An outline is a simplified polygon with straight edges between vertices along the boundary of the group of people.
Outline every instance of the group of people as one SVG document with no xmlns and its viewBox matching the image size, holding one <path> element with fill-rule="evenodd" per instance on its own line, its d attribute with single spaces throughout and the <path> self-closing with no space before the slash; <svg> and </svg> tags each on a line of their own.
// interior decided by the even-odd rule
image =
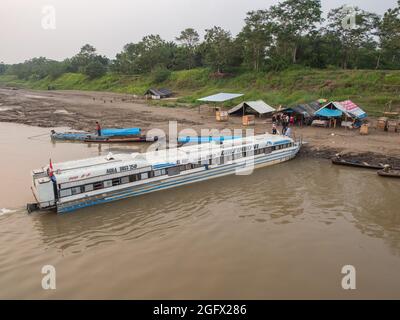
<svg viewBox="0 0 400 320">
<path fill-rule="evenodd" d="M 294 116 L 292 114 L 291 116 L 283 114 L 279 114 L 277 115 L 273 115 L 272 120 L 272 134 L 279 134 L 278 130 L 277 129 L 277 125 L 281 124 L 282 126 L 282 135 L 286 136 L 291 137 L 292 133 L 292 131 L 291 127 L 294 126 L 295 120 Z"/>
</svg>

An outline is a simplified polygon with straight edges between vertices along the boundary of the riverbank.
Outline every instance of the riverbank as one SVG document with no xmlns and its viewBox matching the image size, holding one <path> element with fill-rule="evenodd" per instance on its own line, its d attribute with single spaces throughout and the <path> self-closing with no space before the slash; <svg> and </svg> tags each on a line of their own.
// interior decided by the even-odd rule
<svg viewBox="0 0 400 320">
<path fill-rule="evenodd" d="M 216 122 L 212 108 L 202 107 L 199 112 L 198 107 L 176 107 L 172 108 L 149 104 L 142 100 L 135 100 L 132 95 L 104 92 L 76 91 L 38 91 L 22 89 L 14 90 L 7 88 L 0 88 L 0 121 L 16 123 L 42 127 L 68 127 L 72 129 L 93 131 L 95 121 L 99 121 L 105 127 L 141 127 L 144 132 L 156 129 L 162 130 L 168 134 L 170 121 L 177 121 L 178 132 L 189 129 L 195 130 L 200 135 L 202 130 L 253 129 L 256 134 L 271 130 L 271 124 L 270 120 L 262 118 L 256 120 L 255 126 L 251 127 L 242 126 L 240 117 L 230 117 L 229 122 Z M 370 134 L 362 137 L 357 130 L 305 127 L 301 128 L 295 127 L 295 135 L 307 142 L 302 153 L 307 156 L 323 158 L 329 158 L 339 152 L 352 156 L 363 157 L 369 160 L 391 159 L 392 162 L 400 158 L 400 133 L 391 133 L 378 130 L 374 128 L 374 118 L 371 118 Z"/>
<path fill-rule="evenodd" d="M 262 99 L 272 106 L 306 103 L 323 98 L 335 101 L 352 100 L 361 106 L 371 116 L 380 116 L 384 110 L 391 103 L 392 110 L 400 109 L 400 98 L 398 93 L 400 88 L 400 70 L 361 70 L 321 69 L 302 68 L 298 67 L 276 72 L 255 72 L 239 70 L 227 77 L 221 78 L 216 78 L 212 71 L 206 68 L 200 68 L 189 70 L 174 71 L 162 82 L 157 81 L 151 73 L 139 75 L 125 75 L 110 73 L 98 78 L 92 79 L 80 73 L 65 73 L 56 78 L 45 77 L 41 79 L 33 78 L 23 80 L 11 75 L 0 75 L 0 86 L 11 86 L 28 89 L 41 90 L 46 90 L 50 87 L 60 90 L 73 90 L 122 93 L 141 96 L 150 88 L 168 88 L 174 92 L 174 99 L 158 101 L 159 105 L 171 107 L 188 106 L 196 104 L 196 99 L 219 92 L 243 92 L 245 100 L 255 100 Z M 225 105 L 235 104 L 234 100 Z"/>
</svg>

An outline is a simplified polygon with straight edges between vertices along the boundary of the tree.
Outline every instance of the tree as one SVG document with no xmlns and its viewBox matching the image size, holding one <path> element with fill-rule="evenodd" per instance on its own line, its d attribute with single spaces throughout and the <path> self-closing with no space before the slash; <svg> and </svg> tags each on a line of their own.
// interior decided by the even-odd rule
<svg viewBox="0 0 400 320">
<path fill-rule="evenodd" d="M 195 63 L 196 49 L 200 40 L 199 35 L 193 28 L 187 28 L 181 32 L 180 36 L 175 39 L 182 45 L 182 46 L 185 50 L 181 53 L 183 53 L 187 55 L 187 65 L 188 69 L 191 69 Z"/>
<path fill-rule="evenodd" d="M 386 65 L 393 67 L 400 67 L 400 0 L 397 7 L 393 9 L 389 9 L 384 15 L 378 27 L 378 31 L 380 42 L 381 52 L 387 59 Z M 380 65 L 380 59 L 381 55 L 380 54 L 377 64 L 378 69 Z"/>
<path fill-rule="evenodd" d="M 161 39 L 160 35 L 150 35 L 145 37 L 138 43 L 133 43 L 127 44 L 122 52 L 117 55 L 112 68 L 115 71 L 126 74 L 133 74 L 151 72 L 156 66 L 162 66 L 168 69 L 174 69 L 177 49 L 177 45 L 172 42 L 167 42 Z"/>
<path fill-rule="evenodd" d="M 328 21 L 327 32 L 338 38 L 341 46 L 335 50 L 342 50 L 342 60 L 341 64 L 344 69 L 348 68 L 349 63 L 353 63 L 353 67 L 357 67 L 357 57 L 356 53 L 364 46 L 370 46 L 376 45 L 374 38 L 376 34 L 376 29 L 379 23 L 379 16 L 373 13 L 367 12 L 356 7 L 352 7 L 350 14 L 354 16 L 355 22 L 355 26 L 348 25 L 345 23 L 349 16 L 349 7 L 343 6 L 331 10 L 328 15 Z"/>
<path fill-rule="evenodd" d="M 5 64 L 2 62 L 0 62 L 0 75 L 5 73 L 7 68 Z"/>
<path fill-rule="evenodd" d="M 80 52 L 73 57 L 68 61 L 69 65 L 68 64 L 68 69 L 73 72 L 79 72 L 87 75 L 96 77 L 95 74 L 101 74 L 105 69 L 107 72 L 107 67 L 109 63 L 109 59 L 104 56 L 98 55 L 96 48 L 95 48 L 89 44 L 85 44 L 80 50 Z M 101 68 L 99 64 L 102 64 Z"/>
<path fill-rule="evenodd" d="M 310 33 L 316 29 L 316 24 L 322 22 L 321 0 L 286 0 L 270 8 L 271 17 L 276 26 L 276 32 L 280 45 L 283 50 L 283 54 L 286 55 L 289 48 L 291 49 L 292 62 L 294 65 L 297 61 L 297 54 L 299 43 L 303 35 Z"/>
<path fill-rule="evenodd" d="M 81 46 L 80 52 L 73 57 L 72 56 L 71 63 L 74 69 L 78 72 L 84 72 L 84 70 L 89 63 L 93 61 L 97 54 L 96 55 L 96 50 L 93 46 L 89 44 L 85 44 L 82 48 Z"/>
<path fill-rule="evenodd" d="M 206 29 L 205 42 L 203 47 L 205 63 L 216 71 L 220 72 L 228 67 L 234 66 L 238 60 L 238 51 L 232 39 L 230 32 L 226 31 L 219 27 L 216 26 L 211 29 Z"/>
<path fill-rule="evenodd" d="M 100 77 L 104 75 L 107 71 L 107 69 L 105 65 L 98 59 L 97 59 L 88 63 L 84 70 L 84 74 L 88 76 L 88 77 L 92 79 Z"/>
<path fill-rule="evenodd" d="M 170 77 L 171 73 L 171 71 L 161 65 L 159 65 L 155 67 L 152 72 L 153 77 L 153 81 L 156 83 L 161 83 L 165 81 Z"/>
<path fill-rule="evenodd" d="M 247 12 L 247 16 L 245 19 L 245 25 L 238 37 L 238 38 L 242 45 L 243 51 L 244 59 L 247 64 L 251 65 L 254 71 L 259 71 L 262 63 L 266 56 L 267 48 L 272 45 L 273 39 L 273 34 L 274 26 L 272 22 L 270 22 L 270 16 L 268 10 L 260 10 L 256 11 Z"/>
</svg>

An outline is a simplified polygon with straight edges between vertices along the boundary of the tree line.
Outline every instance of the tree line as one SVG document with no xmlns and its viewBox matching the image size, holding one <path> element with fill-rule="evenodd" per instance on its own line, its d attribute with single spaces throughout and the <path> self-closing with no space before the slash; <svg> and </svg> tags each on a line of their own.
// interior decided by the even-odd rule
<svg viewBox="0 0 400 320">
<path fill-rule="evenodd" d="M 217 26 L 205 30 L 204 39 L 200 39 L 199 33 L 192 28 L 185 29 L 172 41 L 166 41 L 158 35 L 147 35 L 139 42 L 126 44 L 113 60 L 99 54 L 94 47 L 88 44 L 84 45 L 76 55 L 61 62 L 42 57 L 29 60 L 22 63 L 11 65 L 0 64 L 0 73 L 12 74 L 21 79 L 41 79 L 45 77 L 57 78 L 65 72 L 82 73 L 91 78 L 97 78 L 108 72 L 129 75 L 153 73 L 155 81 L 161 82 L 167 79 L 172 70 L 187 70 L 200 67 L 207 67 L 217 74 L 223 74 L 239 70 L 268 71 L 279 71 L 295 66 L 301 66 L 315 68 L 372 69 L 400 69 L 400 0 L 395 7 L 387 10 L 383 16 L 354 7 L 343 6 L 331 10 L 324 19 L 320 0 L 285 0 L 264 10 L 251 11 L 246 14 L 241 32 L 234 37 L 229 31 Z"/>
</svg>

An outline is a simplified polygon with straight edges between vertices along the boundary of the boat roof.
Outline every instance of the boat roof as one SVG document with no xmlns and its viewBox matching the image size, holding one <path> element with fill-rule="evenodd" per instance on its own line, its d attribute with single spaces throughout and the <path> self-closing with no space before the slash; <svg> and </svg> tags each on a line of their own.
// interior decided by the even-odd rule
<svg viewBox="0 0 400 320">
<path fill-rule="evenodd" d="M 109 155 L 57 163 L 53 163 L 53 170 L 57 183 L 65 183 L 115 173 L 134 173 L 153 169 L 158 169 L 170 167 L 179 164 L 191 163 L 199 160 L 208 159 L 210 155 L 217 156 L 224 150 L 251 145 L 258 143 L 262 146 L 276 145 L 293 142 L 291 138 L 279 135 L 264 134 L 237 139 L 227 140 L 221 142 L 217 141 L 213 141 L 208 143 L 203 143 L 156 151 L 152 151 L 145 153 L 113 154 L 109 153 Z M 42 169 L 47 170 L 49 166 L 47 166 Z"/>
</svg>

